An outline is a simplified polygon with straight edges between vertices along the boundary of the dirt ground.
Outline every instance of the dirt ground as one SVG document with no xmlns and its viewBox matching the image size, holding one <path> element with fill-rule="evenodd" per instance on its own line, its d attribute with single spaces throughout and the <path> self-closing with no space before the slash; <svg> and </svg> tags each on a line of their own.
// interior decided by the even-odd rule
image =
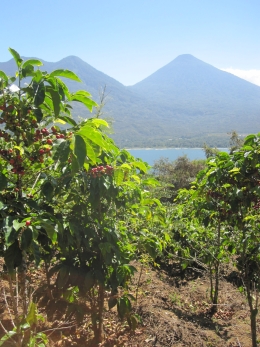
<svg viewBox="0 0 260 347">
<path fill-rule="evenodd" d="M 139 270 L 129 285 L 131 294 L 138 299 L 133 305 L 133 310 L 140 318 L 140 322 L 135 331 L 130 331 L 127 323 L 119 320 L 115 309 L 110 310 L 106 309 L 104 323 L 105 341 L 98 346 L 107 347 L 122 346 L 129 347 L 169 347 L 191 346 L 212 347 L 251 347 L 250 330 L 250 317 L 245 296 L 239 292 L 236 282 L 236 273 L 228 269 L 224 271 L 221 279 L 218 311 L 212 316 L 210 312 L 209 285 L 209 280 L 205 274 L 188 271 L 186 276 L 182 278 L 171 271 L 135 263 L 134 266 Z M 45 332 L 49 339 L 49 347 L 68 347 L 72 346 L 85 347 L 98 347 L 90 343 L 93 336 L 89 315 L 87 311 L 83 322 L 79 326 L 73 317 L 65 320 L 65 304 L 61 301 L 49 300 L 44 296 L 38 302 L 39 312 L 45 317 L 45 321 L 38 329 Z M 6 301 L 3 295 L 8 295 L 8 286 L 4 276 L 0 276 L 0 319 L 2 324 L 7 330 L 11 329 L 10 317 L 6 307 Z M 42 274 L 39 269 L 31 274 L 31 282 L 40 286 Z M 16 345 L 6 341 L 2 346 L 7 347 Z M 0 325 L 0 337 L 4 334 Z"/>
</svg>

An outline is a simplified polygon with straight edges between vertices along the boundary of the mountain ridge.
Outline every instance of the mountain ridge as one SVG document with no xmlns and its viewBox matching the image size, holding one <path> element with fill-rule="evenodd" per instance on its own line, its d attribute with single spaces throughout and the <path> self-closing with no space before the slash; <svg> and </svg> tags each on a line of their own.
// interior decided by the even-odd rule
<svg viewBox="0 0 260 347">
<path fill-rule="evenodd" d="M 204 141 L 216 146 L 227 145 L 227 132 L 234 130 L 245 133 L 255 132 L 259 128 L 260 104 L 260 87 L 229 73 L 218 69 L 189 54 L 182 54 L 144 79 L 132 86 L 125 86 L 113 78 L 96 69 L 76 56 L 68 56 L 56 62 L 48 62 L 40 59 L 44 65 L 42 69 L 49 71 L 60 68 L 71 70 L 77 74 L 83 83 L 67 80 L 66 81 L 70 90 L 87 89 L 93 96 L 94 100 L 99 101 L 100 90 L 106 86 L 109 100 L 104 108 L 105 117 L 113 117 L 115 121 L 113 126 L 115 131 L 113 137 L 121 147 L 182 146 L 202 146 Z M 0 69 L 10 75 L 15 66 L 12 59 L 7 62 L 0 64 Z M 88 113 L 79 107 L 75 107 L 74 116 L 89 117 Z"/>
</svg>

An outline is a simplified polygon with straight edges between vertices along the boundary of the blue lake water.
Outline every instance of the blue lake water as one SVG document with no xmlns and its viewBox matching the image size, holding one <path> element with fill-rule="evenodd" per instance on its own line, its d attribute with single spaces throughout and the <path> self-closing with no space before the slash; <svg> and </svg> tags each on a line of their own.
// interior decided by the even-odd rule
<svg viewBox="0 0 260 347">
<path fill-rule="evenodd" d="M 136 157 L 141 159 L 146 162 L 150 165 L 153 165 L 155 161 L 163 157 L 169 159 L 169 161 L 173 161 L 177 159 L 179 157 L 185 155 L 191 160 L 200 159 L 206 159 L 204 150 L 200 148 L 168 148 L 163 149 L 132 149 L 128 150 L 130 153 Z M 226 148 L 222 148 L 221 151 L 228 151 L 228 149 Z"/>
</svg>

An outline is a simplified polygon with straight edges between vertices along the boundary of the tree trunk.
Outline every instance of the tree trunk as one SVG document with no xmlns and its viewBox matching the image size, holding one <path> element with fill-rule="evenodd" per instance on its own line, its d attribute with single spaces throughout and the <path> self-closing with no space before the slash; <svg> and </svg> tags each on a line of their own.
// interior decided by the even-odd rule
<svg viewBox="0 0 260 347">
<path fill-rule="evenodd" d="M 46 259 L 44 259 L 45 271 L 47 283 L 47 295 L 49 299 L 53 299 L 52 293 L 51 290 L 51 285 L 49 273 L 48 264 Z"/>
<path fill-rule="evenodd" d="M 98 298 L 98 319 L 97 334 L 96 338 L 98 343 L 102 343 L 104 338 L 103 321 L 104 303 L 104 288 L 100 283 L 99 287 Z"/>
<path fill-rule="evenodd" d="M 255 304 L 255 308 L 253 304 L 253 299 L 250 288 L 250 283 L 251 282 L 247 281 L 246 289 L 247 293 L 247 298 L 250 310 L 250 319 L 251 331 L 252 347 L 258 347 L 257 340 L 257 329 L 256 318 L 258 311 L 256 306 Z"/>
<path fill-rule="evenodd" d="M 103 342 L 104 337 L 103 322 L 104 302 L 104 287 L 101 285 L 99 285 L 98 294 L 96 299 L 95 296 L 95 292 L 94 287 L 91 293 L 91 309 L 92 313 L 91 314 L 92 326 L 94 334 L 94 338 L 95 346 L 99 345 L 98 344 Z"/>
</svg>

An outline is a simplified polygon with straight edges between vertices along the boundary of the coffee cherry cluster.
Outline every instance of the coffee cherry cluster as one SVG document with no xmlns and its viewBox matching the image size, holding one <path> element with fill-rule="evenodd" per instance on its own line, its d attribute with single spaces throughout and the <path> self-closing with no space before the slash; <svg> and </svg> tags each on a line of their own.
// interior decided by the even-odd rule
<svg viewBox="0 0 260 347">
<path fill-rule="evenodd" d="M 113 167 L 109 165 L 103 166 L 102 165 L 91 169 L 90 174 L 92 177 L 97 178 L 95 177 L 100 177 L 106 174 L 106 175 L 111 176 L 113 172 Z"/>
<path fill-rule="evenodd" d="M 60 139 L 67 139 L 71 137 L 73 133 L 65 133 L 65 131 L 60 131 L 59 127 L 53 126 L 49 129 L 40 127 L 33 109 L 28 105 L 24 105 L 20 107 L 21 105 L 11 104 L 6 100 L 0 106 L 0 124 L 4 124 L 5 130 L 0 129 L 0 140 L 2 147 L 10 147 L 5 145 L 14 141 L 14 145 L 20 146 L 21 141 L 25 147 L 34 148 L 32 152 L 23 154 L 16 150 L 11 153 L 12 150 L 0 150 L 0 156 L 8 162 L 11 166 L 11 172 L 15 174 L 22 175 L 24 174 L 30 162 L 33 163 L 44 163 L 46 157 L 50 157 L 54 142 Z"/>
<path fill-rule="evenodd" d="M 26 106 L 21 109 L 18 110 L 14 105 L 8 105 L 4 104 L 0 106 L 0 110 L 3 111 L 1 115 L 0 121 L 0 125 L 5 123 L 6 128 L 11 131 L 15 133 L 16 135 L 20 134 L 24 137 L 26 137 L 25 130 L 30 130 L 33 126 L 33 128 L 37 128 L 38 126 L 37 121 L 35 117 L 32 112 L 31 108 Z"/>
<path fill-rule="evenodd" d="M 2 149 L 4 150 L 0 150 L 0 154 L 5 160 L 9 162 L 9 163 L 12 167 L 11 172 L 16 174 L 23 175 L 24 173 L 24 168 L 22 163 L 23 161 L 21 155 L 13 151 L 12 149 L 6 150 Z"/>
<path fill-rule="evenodd" d="M 0 138 L 3 138 L 5 142 L 10 142 L 11 138 L 11 135 L 6 132 L 2 130 L 0 130 Z"/>
<path fill-rule="evenodd" d="M 23 175 L 25 174 L 23 163 L 22 165 L 23 160 L 21 156 L 22 155 L 17 155 L 13 157 L 9 162 L 13 167 L 11 170 L 14 174 Z"/>
<path fill-rule="evenodd" d="M 252 207 L 256 210 L 259 210 L 260 208 L 260 199 L 258 199 L 255 203 L 256 204 Z"/>
</svg>

